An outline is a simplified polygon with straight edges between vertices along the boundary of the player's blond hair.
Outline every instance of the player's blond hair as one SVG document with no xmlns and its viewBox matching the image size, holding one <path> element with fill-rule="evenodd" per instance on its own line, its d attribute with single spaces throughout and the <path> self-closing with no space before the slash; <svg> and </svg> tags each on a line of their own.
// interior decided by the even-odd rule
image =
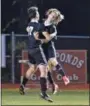
<svg viewBox="0 0 90 106">
<path fill-rule="evenodd" d="M 46 16 L 50 15 L 53 11 L 56 15 L 56 19 L 55 17 L 54 23 L 58 23 L 57 24 L 64 19 L 64 14 L 63 16 L 59 10 L 55 8 L 53 8 L 49 9 L 46 13 Z"/>
</svg>

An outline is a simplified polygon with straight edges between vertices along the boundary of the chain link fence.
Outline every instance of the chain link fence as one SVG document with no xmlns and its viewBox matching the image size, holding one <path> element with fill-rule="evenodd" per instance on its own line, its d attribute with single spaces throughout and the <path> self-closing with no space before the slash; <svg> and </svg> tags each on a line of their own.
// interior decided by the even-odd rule
<svg viewBox="0 0 90 106">
<path fill-rule="evenodd" d="M 16 34 L 12 33 L 13 34 L 4 34 L 4 35 L 6 38 L 5 45 L 6 43 L 6 57 L 5 55 L 6 61 L 6 67 L 2 68 L 2 78 L 1 76 L 2 83 L 20 83 L 20 77 L 21 73 L 20 68 L 20 64 L 17 62 L 22 58 L 21 56 L 22 50 L 27 49 L 28 49 L 28 36 L 26 35 L 21 34 L 20 36 L 20 34 Z M 64 36 L 66 35 L 61 36 L 63 35 L 60 35 L 55 43 L 56 45 L 56 49 L 60 49 L 58 50 L 62 49 L 69 50 L 67 49 L 71 50 L 69 49 L 74 50 L 87 50 L 89 53 L 89 41 L 90 37 L 88 36 L 79 36 L 71 35 L 73 36 L 69 35 L 71 36 L 68 35 Z M 89 59 L 90 59 L 89 55 L 87 59 L 90 61 Z M 2 35 L 3 37 L 3 34 Z"/>
</svg>

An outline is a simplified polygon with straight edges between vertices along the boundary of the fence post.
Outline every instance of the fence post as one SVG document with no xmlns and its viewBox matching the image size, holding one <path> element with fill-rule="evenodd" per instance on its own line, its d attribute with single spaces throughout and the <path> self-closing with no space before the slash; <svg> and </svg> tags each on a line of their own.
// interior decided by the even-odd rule
<svg viewBox="0 0 90 106">
<path fill-rule="evenodd" d="M 12 52 L 11 56 L 12 54 L 11 63 L 12 61 L 11 70 L 12 75 L 11 73 L 12 77 L 11 75 L 13 85 L 15 82 L 15 35 L 13 31 L 12 34 L 11 38 L 13 39 L 11 39 L 12 41 L 11 40 L 12 44 L 11 51 L 12 49 L 11 54 Z"/>
</svg>

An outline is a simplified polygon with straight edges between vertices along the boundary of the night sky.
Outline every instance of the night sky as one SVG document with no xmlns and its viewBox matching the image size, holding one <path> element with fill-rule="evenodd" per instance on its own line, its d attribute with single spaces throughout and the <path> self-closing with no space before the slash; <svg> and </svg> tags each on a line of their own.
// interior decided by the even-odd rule
<svg viewBox="0 0 90 106">
<path fill-rule="evenodd" d="M 28 19 L 27 12 L 27 8 L 31 6 L 38 6 L 41 17 L 41 19 L 44 18 L 44 14 L 47 9 L 52 8 L 57 8 L 65 15 L 65 19 L 62 23 L 58 25 L 57 30 L 58 28 L 58 34 L 63 35 L 79 35 L 77 36 L 84 35 L 90 35 L 90 0 L 1 0 L 1 19 L 2 24 L 1 25 L 2 29 L 2 33 L 11 33 L 11 31 L 15 31 L 15 33 L 26 33 L 25 29 L 27 25 L 27 17 Z"/>
</svg>

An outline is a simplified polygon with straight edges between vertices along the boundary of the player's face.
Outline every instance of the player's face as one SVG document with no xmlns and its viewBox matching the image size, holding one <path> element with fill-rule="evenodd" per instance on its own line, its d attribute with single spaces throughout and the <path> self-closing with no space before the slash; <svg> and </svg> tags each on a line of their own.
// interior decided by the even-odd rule
<svg viewBox="0 0 90 106">
<path fill-rule="evenodd" d="M 41 19 L 40 18 L 40 15 L 38 11 L 37 10 L 36 15 L 37 20 Z"/>
<path fill-rule="evenodd" d="M 56 17 L 56 13 L 54 12 L 51 13 L 51 15 L 50 13 L 48 17 L 51 22 L 55 21 Z"/>
<path fill-rule="evenodd" d="M 59 14 L 62 16 L 58 16 L 60 15 L 56 13 L 57 12 L 52 12 L 52 13 L 48 15 L 49 20 L 53 23 L 52 24 L 58 25 L 58 23 L 60 23 L 64 18 L 65 17 L 61 14 Z M 60 19 L 60 17 L 61 17 L 61 18 Z"/>
</svg>

